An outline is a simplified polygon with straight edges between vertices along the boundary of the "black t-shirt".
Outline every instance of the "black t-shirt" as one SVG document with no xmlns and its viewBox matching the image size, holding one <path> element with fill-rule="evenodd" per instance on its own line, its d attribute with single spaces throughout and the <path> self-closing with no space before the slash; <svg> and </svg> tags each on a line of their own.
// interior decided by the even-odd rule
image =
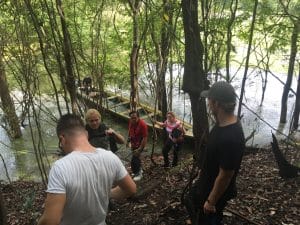
<svg viewBox="0 0 300 225">
<path fill-rule="evenodd" d="M 88 139 L 91 145 L 92 145 L 95 147 L 100 147 L 106 149 L 108 149 L 109 145 L 109 140 L 107 136 L 106 135 L 105 131 L 108 130 L 108 127 L 103 123 L 102 122 L 98 128 L 99 129 L 93 129 L 86 125 L 86 129 L 88 132 Z"/>
<path fill-rule="evenodd" d="M 237 174 L 239 170 L 243 154 L 245 147 L 245 140 L 243 131 L 240 122 L 235 123 L 224 127 L 219 127 L 218 125 L 214 126 L 210 133 L 204 161 L 201 171 L 201 174 L 199 180 L 200 187 L 204 198 L 208 196 L 212 189 L 216 178 L 219 172 L 220 167 L 225 170 L 234 170 L 235 173 L 227 189 L 221 199 L 228 200 L 236 196 L 236 187 L 235 183 Z"/>
</svg>

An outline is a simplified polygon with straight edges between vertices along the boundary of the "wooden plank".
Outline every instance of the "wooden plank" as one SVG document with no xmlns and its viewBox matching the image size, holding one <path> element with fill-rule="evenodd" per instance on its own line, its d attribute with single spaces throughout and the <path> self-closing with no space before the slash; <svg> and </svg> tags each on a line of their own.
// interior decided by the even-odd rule
<svg viewBox="0 0 300 225">
<path fill-rule="evenodd" d="M 127 104 L 131 103 L 129 102 L 120 102 L 122 103 L 118 103 L 114 105 L 111 105 L 110 108 L 114 108 Z"/>
<path fill-rule="evenodd" d="M 115 93 L 109 92 L 105 92 L 109 97 L 104 98 L 104 105 L 103 107 L 109 112 L 110 112 L 116 116 L 120 117 L 123 119 L 129 120 L 129 116 L 128 114 L 130 110 L 129 109 L 124 111 L 116 111 L 116 108 L 123 105 L 130 104 L 130 102 L 128 98 L 121 96 L 113 94 Z M 145 115 L 141 116 L 142 119 L 151 118 L 156 115 L 161 117 L 161 111 L 157 110 L 154 114 L 154 109 L 147 105 L 143 104 L 139 104 L 136 110 L 141 111 L 142 110 Z M 187 131 L 185 135 L 184 136 L 188 139 L 192 139 L 193 137 L 192 129 L 192 125 L 178 118 L 183 124 L 185 128 Z M 93 102 L 93 104 L 97 104 L 96 99 L 86 95 L 83 93 L 79 91 L 77 91 L 77 95 L 81 97 L 81 99 L 91 102 Z M 111 106 L 109 106 L 107 101 L 112 100 L 114 99 L 119 99 L 117 100 L 121 101 L 115 104 L 112 101 Z M 148 127 L 152 128 L 152 123 L 145 121 Z M 161 130 L 162 130 L 162 128 L 156 125 L 154 129 Z"/>
</svg>

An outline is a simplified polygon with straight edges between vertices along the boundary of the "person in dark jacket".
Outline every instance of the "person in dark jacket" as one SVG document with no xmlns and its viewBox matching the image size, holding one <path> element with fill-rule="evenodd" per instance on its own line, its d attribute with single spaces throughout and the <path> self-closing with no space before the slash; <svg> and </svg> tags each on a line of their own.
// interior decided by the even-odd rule
<svg viewBox="0 0 300 225">
<path fill-rule="evenodd" d="M 118 150 L 117 143 L 120 144 L 124 144 L 125 140 L 123 136 L 111 128 L 107 127 L 101 120 L 101 116 L 98 110 L 94 109 L 89 109 L 86 113 L 85 117 L 86 123 L 86 129 L 88 133 L 88 139 L 91 144 L 95 147 L 100 147 L 105 149 L 109 149 L 113 152 L 115 152 Z"/>
</svg>

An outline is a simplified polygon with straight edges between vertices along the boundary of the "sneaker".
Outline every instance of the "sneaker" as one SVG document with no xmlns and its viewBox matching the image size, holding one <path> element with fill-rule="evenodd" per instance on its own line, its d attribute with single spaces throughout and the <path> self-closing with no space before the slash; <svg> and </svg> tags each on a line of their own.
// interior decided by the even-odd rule
<svg viewBox="0 0 300 225">
<path fill-rule="evenodd" d="M 143 171 L 141 169 L 140 172 L 134 175 L 133 180 L 136 181 L 140 181 L 142 179 L 143 175 Z"/>
</svg>

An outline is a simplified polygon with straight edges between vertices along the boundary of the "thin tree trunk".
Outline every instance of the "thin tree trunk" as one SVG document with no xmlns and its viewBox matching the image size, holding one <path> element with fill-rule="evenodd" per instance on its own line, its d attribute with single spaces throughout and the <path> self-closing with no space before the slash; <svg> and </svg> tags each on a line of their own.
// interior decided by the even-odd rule
<svg viewBox="0 0 300 225">
<path fill-rule="evenodd" d="M 77 101 L 76 91 L 75 80 L 75 76 L 73 68 L 72 51 L 70 36 L 67 26 L 64 14 L 62 7 L 62 3 L 61 0 L 56 0 L 57 8 L 61 21 L 62 30 L 63 34 L 63 51 L 65 62 L 66 69 L 67 73 L 66 80 L 66 84 L 70 97 L 71 102 L 72 112 L 77 114 L 79 113 Z"/>
<path fill-rule="evenodd" d="M 241 110 L 243 99 L 245 89 L 245 85 L 247 77 L 247 75 L 249 64 L 250 54 L 252 43 L 254 30 L 256 18 L 257 12 L 258 0 L 255 0 L 254 5 L 252 17 L 252 21 L 250 31 L 248 47 L 246 59 L 245 66 L 245 68 L 242 83 L 240 96 L 238 108 L 238 117 L 242 116 L 241 115 Z"/>
<path fill-rule="evenodd" d="M 67 98 L 67 89 L 65 80 L 66 78 L 66 70 L 63 63 L 62 56 L 61 58 L 60 44 L 58 40 L 62 40 L 62 37 L 58 28 L 58 25 L 56 19 L 56 15 L 52 1 L 50 4 L 51 4 L 49 7 L 47 0 L 43 0 L 43 3 L 41 2 L 47 10 L 50 26 L 52 36 L 54 45 L 55 46 L 54 51 L 55 56 L 58 64 L 59 73 L 59 77 L 61 82 L 61 86 L 63 87 L 64 96 L 65 104 L 68 114 L 70 112 L 69 105 Z M 57 102 L 57 104 L 60 116 L 62 115 L 61 108 L 59 102 Z"/>
<path fill-rule="evenodd" d="M 182 0 L 181 4 L 182 8 L 183 16 L 183 20 L 185 39 L 185 58 L 184 69 L 183 84 L 182 89 L 189 94 L 191 102 L 192 113 L 193 119 L 193 132 L 195 144 L 195 150 L 196 154 L 200 152 L 201 144 L 201 139 L 204 135 L 202 134 L 207 134 L 208 128 L 208 122 L 206 114 L 206 108 L 205 99 L 200 98 L 201 91 L 208 88 L 207 78 L 206 78 L 203 67 L 203 55 L 204 51 L 202 42 L 200 38 L 200 34 L 198 22 L 198 0 Z"/>
<path fill-rule="evenodd" d="M 13 99 L 11 98 L 8 85 L 6 78 L 5 70 L 3 60 L 3 54 L 2 47 L 0 47 L 0 91 L 1 105 L 4 113 L 4 117 L 8 124 L 10 129 L 7 129 L 8 134 L 13 138 L 18 138 L 22 136 L 21 130 L 20 127 L 19 120 L 16 113 Z"/>
<path fill-rule="evenodd" d="M 231 0 L 230 10 L 231 14 L 230 18 L 228 22 L 227 29 L 227 38 L 226 43 L 227 47 L 226 52 L 226 81 L 229 82 L 230 82 L 230 56 L 232 44 L 231 42 L 232 40 L 232 27 L 234 23 L 235 20 L 238 3 L 238 0 L 234 0 Z M 235 5 L 234 2 L 234 1 L 235 1 Z"/>
<path fill-rule="evenodd" d="M 171 45 L 172 39 L 171 34 L 172 36 L 173 22 L 173 11 L 172 7 L 173 3 L 172 1 L 163 0 L 163 10 L 164 20 L 162 23 L 161 32 L 160 43 L 157 42 L 155 36 L 155 29 L 152 29 L 151 35 L 153 40 L 156 51 L 157 57 L 156 69 L 157 73 L 158 101 L 158 109 L 162 111 L 162 116 L 165 117 L 168 109 L 167 100 L 166 81 L 165 83 L 168 61 L 169 53 Z"/>
<path fill-rule="evenodd" d="M 60 115 L 62 114 L 61 108 L 59 102 L 59 98 L 57 88 L 53 77 L 50 69 L 48 65 L 48 61 L 49 61 L 47 57 L 47 53 L 44 47 L 43 36 L 39 24 L 38 19 L 32 7 L 31 2 L 30 0 L 24 0 L 25 4 L 30 15 L 34 26 L 34 28 L 38 36 L 39 45 L 41 50 L 44 66 L 50 79 L 52 86 L 54 90 L 55 97 L 57 106 L 58 106 L 58 110 Z"/>
<path fill-rule="evenodd" d="M 172 55 L 170 55 L 169 71 L 170 75 L 170 83 L 169 87 L 168 100 L 168 111 L 172 111 L 173 99 L 173 64 Z"/>
<path fill-rule="evenodd" d="M 297 91 L 295 103 L 295 107 L 293 115 L 293 130 L 297 130 L 299 125 L 299 121 L 300 105 L 300 62 L 299 65 L 299 71 L 298 76 Z"/>
<path fill-rule="evenodd" d="M 294 23 L 291 39 L 291 49 L 289 63 L 287 78 L 284 88 L 281 101 L 281 106 L 280 123 L 286 123 L 287 111 L 287 105 L 288 95 L 291 87 L 293 76 L 294 70 L 295 60 L 297 53 L 297 41 L 299 32 L 299 28 L 297 23 Z"/>
<path fill-rule="evenodd" d="M 131 110 L 135 110 L 137 109 L 137 105 L 139 101 L 138 98 L 138 68 L 139 48 L 139 28 L 138 19 L 139 11 L 141 4 L 141 0 L 128 0 L 129 5 L 132 11 L 133 27 L 132 47 L 130 57 L 130 82 L 131 86 L 130 97 L 130 106 Z"/>
</svg>

